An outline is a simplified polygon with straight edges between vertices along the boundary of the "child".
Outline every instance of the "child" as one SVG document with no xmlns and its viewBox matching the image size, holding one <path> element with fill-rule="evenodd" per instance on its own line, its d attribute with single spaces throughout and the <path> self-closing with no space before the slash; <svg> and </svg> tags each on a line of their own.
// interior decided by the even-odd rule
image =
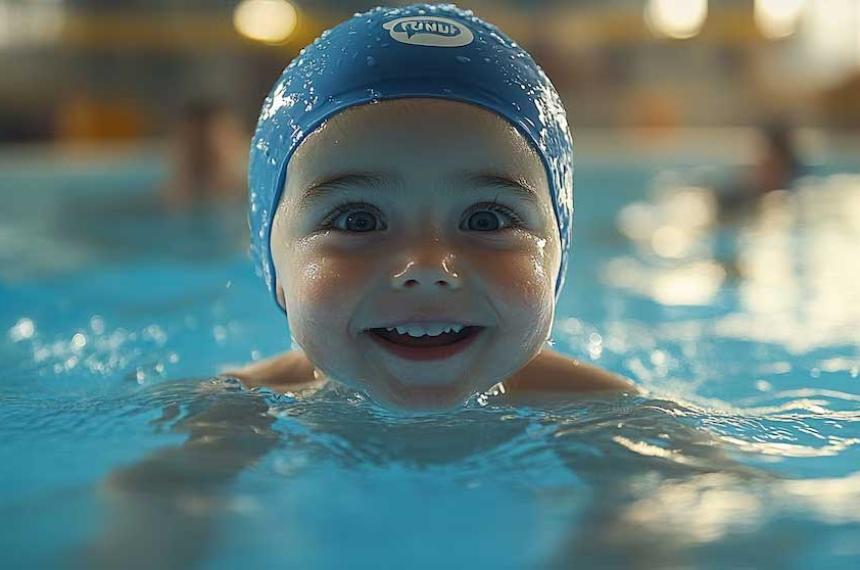
<svg viewBox="0 0 860 570">
<path fill-rule="evenodd" d="M 323 34 L 290 63 L 264 103 L 251 149 L 250 184 L 252 251 L 279 306 L 288 315 L 291 334 L 301 348 L 231 373 L 247 385 L 289 390 L 333 380 L 368 393 L 375 401 L 401 408 L 434 409 L 453 407 L 499 383 L 507 396 L 565 392 L 636 391 L 626 380 L 546 349 L 555 305 L 563 284 L 570 240 L 572 209 L 572 144 L 564 108 L 550 81 L 529 55 L 497 28 L 451 5 L 421 5 L 393 9 L 379 8 L 357 15 Z"/>
</svg>

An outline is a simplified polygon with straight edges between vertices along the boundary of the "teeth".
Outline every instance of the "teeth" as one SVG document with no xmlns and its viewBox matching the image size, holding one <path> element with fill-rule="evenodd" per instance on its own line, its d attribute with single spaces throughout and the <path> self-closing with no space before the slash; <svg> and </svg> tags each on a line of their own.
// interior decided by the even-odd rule
<svg viewBox="0 0 860 570">
<path fill-rule="evenodd" d="M 458 333 L 465 327 L 459 324 L 432 324 L 427 326 L 415 325 L 409 325 L 402 325 L 394 327 L 387 327 L 386 330 L 390 332 L 395 330 L 402 335 L 406 334 L 412 337 L 433 336 L 439 336 L 440 334 L 449 332 Z"/>
</svg>

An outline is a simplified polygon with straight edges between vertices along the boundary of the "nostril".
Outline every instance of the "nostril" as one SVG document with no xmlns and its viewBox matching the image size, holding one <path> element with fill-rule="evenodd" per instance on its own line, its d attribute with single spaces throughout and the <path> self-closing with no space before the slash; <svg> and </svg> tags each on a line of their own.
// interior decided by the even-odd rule
<svg viewBox="0 0 860 570">
<path fill-rule="evenodd" d="M 440 278 L 440 275 L 421 275 L 412 277 L 400 276 L 395 276 L 391 283 L 396 287 L 404 289 L 424 286 L 425 287 L 442 287 L 448 289 L 458 288 L 459 284 L 457 275 L 453 275 L 452 279 Z"/>
</svg>

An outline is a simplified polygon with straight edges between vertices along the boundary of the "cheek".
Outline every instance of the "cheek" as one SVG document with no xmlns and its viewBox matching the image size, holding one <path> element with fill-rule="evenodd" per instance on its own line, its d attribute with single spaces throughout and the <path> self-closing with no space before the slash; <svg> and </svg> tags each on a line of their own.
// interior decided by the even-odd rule
<svg viewBox="0 0 860 570">
<path fill-rule="evenodd" d="M 508 307 L 521 307 L 528 310 L 538 310 L 553 299 L 554 276 L 552 272 L 552 260 L 547 256 L 545 247 L 540 247 L 540 240 L 530 246 L 513 251 L 503 251 L 478 257 L 482 274 L 492 289 Z"/>
<path fill-rule="evenodd" d="M 288 314 L 327 313 L 333 317 L 342 319 L 350 315 L 342 310 L 352 305 L 360 296 L 365 284 L 369 282 L 373 273 L 372 263 L 353 253 L 346 254 L 319 247 L 295 248 L 289 261 L 280 262 L 278 268 L 279 275 L 286 276 L 283 280 L 288 309 Z"/>
</svg>

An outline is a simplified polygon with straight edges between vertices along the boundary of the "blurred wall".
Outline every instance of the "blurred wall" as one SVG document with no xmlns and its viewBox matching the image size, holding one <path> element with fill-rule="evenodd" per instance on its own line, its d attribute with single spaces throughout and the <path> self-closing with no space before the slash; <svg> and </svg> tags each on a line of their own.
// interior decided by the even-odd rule
<svg viewBox="0 0 860 570">
<path fill-rule="evenodd" d="M 564 95 L 573 125 L 593 127 L 646 127 L 725 126 L 759 124 L 775 115 L 788 115 L 799 125 L 860 128 L 860 0 L 759 0 L 742 0 L 460 1 L 460 5 L 495 23 L 531 51 Z M 298 15 L 294 32 L 276 46 L 245 38 L 233 23 L 238 0 L 0 0 L 0 143 L 39 140 L 70 141 L 114 140 L 158 136 L 169 131 L 181 106 L 190 99 L 211 98 L 231 105 L 251 126 L 263 98 L 281 70 L 297 52 L 323 30 L 376 2 L 290 0 Z M 705 17 L 691 36 L 674 37 L 661 28 L 660 18 L 677 18 L 704 4 Z M 757 15 L 765 5 L 799 8 L 790 26 L 775 31 L 764 28 Z"/>
</svg>

